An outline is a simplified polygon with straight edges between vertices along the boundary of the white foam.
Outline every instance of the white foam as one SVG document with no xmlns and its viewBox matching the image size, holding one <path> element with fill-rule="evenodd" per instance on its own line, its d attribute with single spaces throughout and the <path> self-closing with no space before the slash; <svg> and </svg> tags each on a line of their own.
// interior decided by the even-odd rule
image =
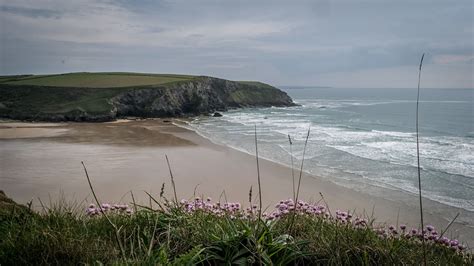
<svg viewBox="0 0 474 266">
<path fill-rule="evenodd" d="M 397 137 L 411 137 L 415 136 L 415 133 L 407 132 L 390 131 L 386 131 L 372 130 L 372 132 L 384 135 L 392 136 Z"/>
</svg>

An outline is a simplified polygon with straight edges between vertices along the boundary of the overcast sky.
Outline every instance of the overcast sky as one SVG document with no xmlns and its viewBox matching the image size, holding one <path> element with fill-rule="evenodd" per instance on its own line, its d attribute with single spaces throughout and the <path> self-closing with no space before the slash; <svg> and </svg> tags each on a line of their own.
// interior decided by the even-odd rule
<svg viewBox="0 0 474 266">
<path fill-rule="evenodd" d="M 88 71 L 127 71 L 140 72 L 202 74 L 237 80 L 259 80 L 275 85 L 313 85 L 343 87 L 414 87 L 416 83 L 418 62 L 423 52 L 427 53 L 422 82 L 425 87 L 473 88 L 474 41 L 473 0 L 401 0 L 277 1 L 171 0 L 167 1 L 149 0 L 7 0 L 0 0 L 0 74 L 53 73 Z"/>
</svg>

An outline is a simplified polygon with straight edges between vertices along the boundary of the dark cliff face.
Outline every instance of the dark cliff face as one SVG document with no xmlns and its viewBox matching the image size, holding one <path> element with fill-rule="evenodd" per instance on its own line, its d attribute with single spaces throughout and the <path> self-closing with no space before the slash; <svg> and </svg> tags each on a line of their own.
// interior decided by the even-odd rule
<svg viewBox="0 0 474 266">
<path fill-rule="evenodd" d="M 167 87 L 159 88 L 145 88 L 128 91 L 117 96 L 112 99 L 112 103 L 116 110 L 117 116 L 162 117 L 169 117 L 205 114 L 217 111 L 224 111 L 229 108 L 250 107 L 283 106 L 290 106 L 294 105 L 291 98 L 284 92 L 265 84 L 248 84 L 208 77 L 201 77 L 194 80 L 186 82 L 181 82 Z"/>
<path fill-rule="evenodd" d="M 130 116 L 141 117 L 167 117 L 190 116 L 210 113 L 216 111 L 224 111 L 230 108 L 251 107 L 294 106 L 292 99 L 284 92 L 267 84 L 252 82 L 238 82 L 209 77 L 197 77 L 191 80 L 158 86 L 146 86 L 123 88 L 72 88 L 29 86 L 12 86 L 0 85 L 0 117 L 7 118 L 25 120 L 58 121 L 109 121 L 117 118 Z"/>
</svg>

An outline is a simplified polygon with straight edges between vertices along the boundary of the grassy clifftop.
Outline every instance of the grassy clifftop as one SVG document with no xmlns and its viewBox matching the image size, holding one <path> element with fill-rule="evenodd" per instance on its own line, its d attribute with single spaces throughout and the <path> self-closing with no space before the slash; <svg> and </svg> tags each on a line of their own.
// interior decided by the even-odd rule
<svg viewBox="0 0 474 266">
<path fill-rule="evenodd" d="M 135 86 L 158 85 L 174 82 L 190 80 L 196 77 L 195 76 L 185 75 L 163 74 L 128 73 L 124 72 L 114 72 L 92 73 L 83 72 L 79 73 L 72 73 L 52 75 L 32 75 L 6 76 L 0 77 L 0 84 L 17 85 L 43 86 L 60 87 L 89 88 L 113 88 Z"/>
<path fill-rule="evenodd" d="M 238 82 L 209 77 L 184 75 L 161 74 L 123 73 L 111 73 L 75 73 L 52 75 L 42 75 L 0 76 L 0 117 L 24 120 L 62 121 L 108 121 L 124 116 L 153 117 L 166 117 L 204 114 L 218 110 L 223 111 L 230 107 L 261 106 L 287 106 L 294 105 L 290 97 L 278 89 L 266 84 L 258 82 Z"/>
</svg>

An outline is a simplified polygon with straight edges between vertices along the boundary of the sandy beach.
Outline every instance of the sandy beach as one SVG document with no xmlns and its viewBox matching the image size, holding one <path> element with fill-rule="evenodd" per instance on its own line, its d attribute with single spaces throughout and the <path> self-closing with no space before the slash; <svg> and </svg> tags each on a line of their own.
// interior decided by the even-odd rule
<svg viewBox="0 0 474 266">
<path fill-rule="evenodd" d="M 126 120 L 109 123 L 18 123 L 4 122 L 0 124 L 0 143 L 1 189 L 19 203 L 25 203 L 31 200 L 36 208 L 40 208 L 38 197 L 44 202 L 55 201 L 61 194 L 68 201 L 75 201 L 85 204 L 92 200 L 82 167 L 81 160 L 86 164 L 95 189 L 101 200 L 111 202 L 132 202 L 129 191 L 133 191 L 136 200 L 141 204 L 149 205 L 149 199 L 143 191 L 147 191 L 157 196 L 163 183 L 165 183 L 165 193 L 169 199 L 173 196 L 165 154 L 169 157 L 179 199 L 200 196 L 248 204 L 250 187 L 254 195 L 252 201 L 256 204 L 258 191 L 256 157 L 227 147 L 217 145 L 193 132 L 179 126 L 179 121 L 150 120 L 134 121 Z M 321 193 L 332 211 L 339 209 L 353 211 L 360 215 L 373 216 L 381 223 L 394 224 L 405 223 L 416 228 L 418 224 L 419 210 L 408 207 L 401 203 L 395 202 L 353 191 L 317 177 L 303 174 L 300 194 L 300 198 L 311 201 L 321 201 Z M 292 171 L 288 167 L 260 158 L 259 162 L 262 185 L 262 195 L 264 206 L 270 209 L 280 200 L 292 197 Z M 472 246 L 474 238 L 474 229 L 455 222 L 447 234 L 458 237 Z M 444 228 L 450 221 L 427 213 L 425 217 L 426 224 L 432 224 L 439 228 Z M 429 209 L 433 202 L 425 200 L 425 205 Z M 296 177 L 299 172 L 295 170 Z"/>
</svg>

